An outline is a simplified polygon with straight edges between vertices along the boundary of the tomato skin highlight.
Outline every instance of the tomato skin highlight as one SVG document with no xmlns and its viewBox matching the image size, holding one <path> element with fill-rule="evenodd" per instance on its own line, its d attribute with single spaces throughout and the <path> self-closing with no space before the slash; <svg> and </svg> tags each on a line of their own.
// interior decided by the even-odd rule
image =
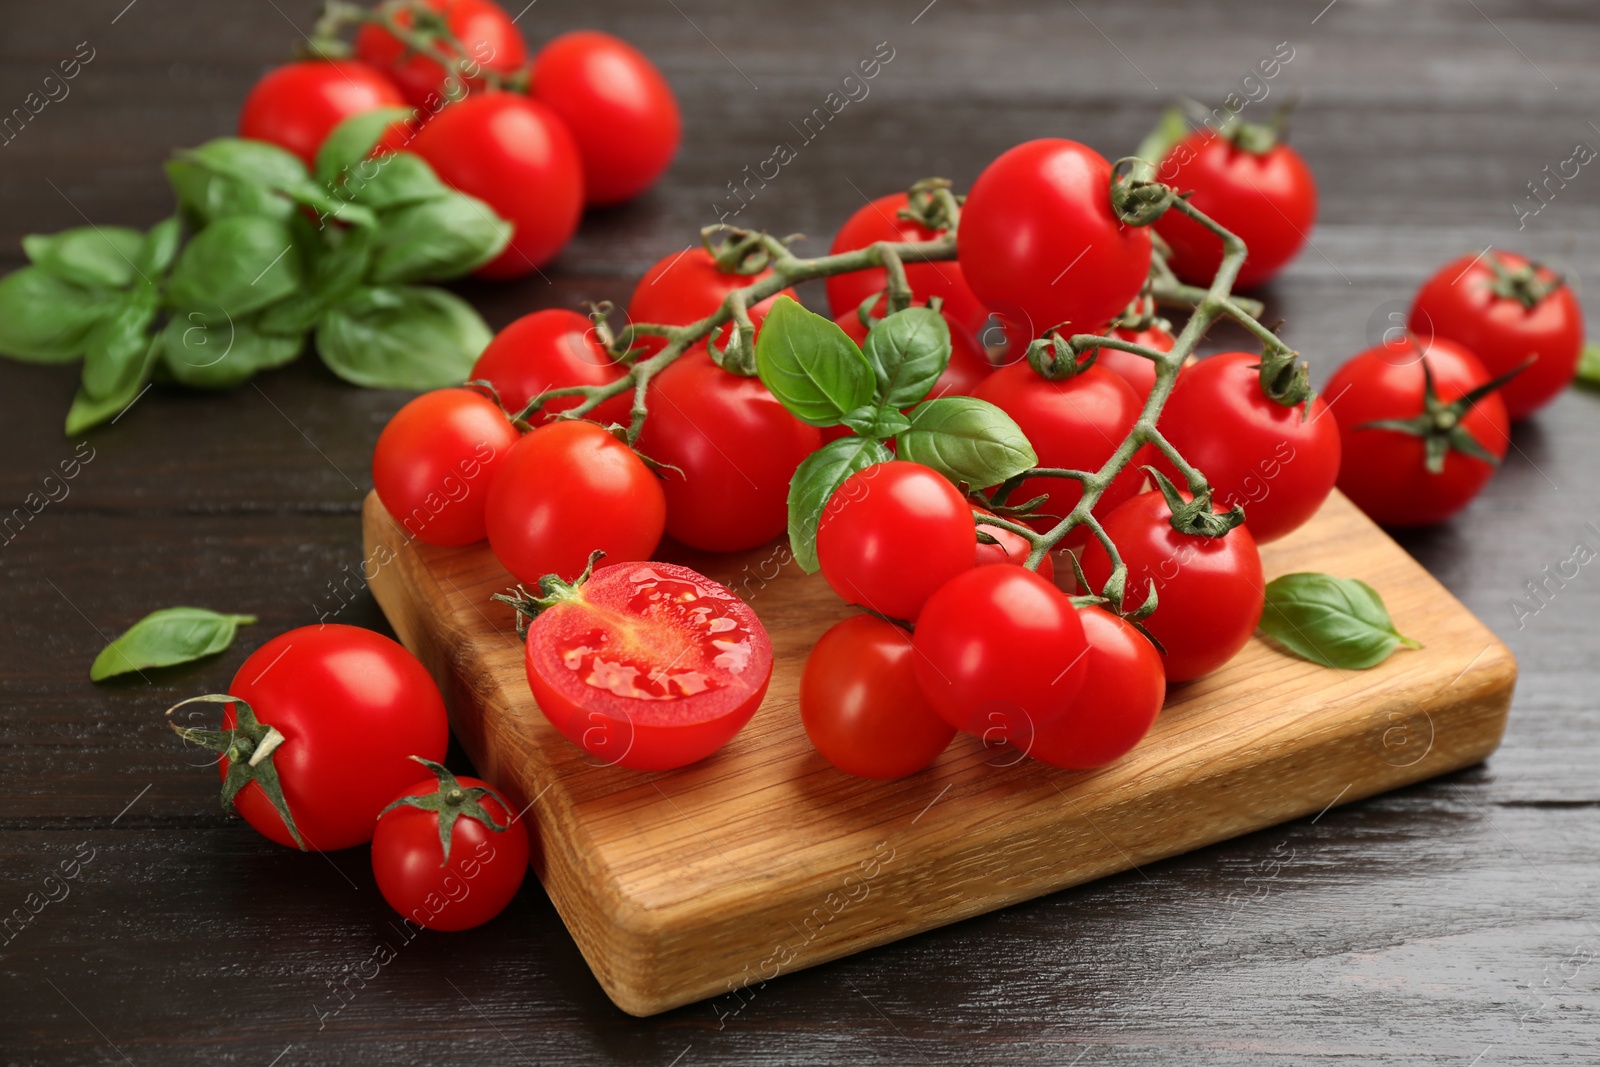
<svg viewBox="0 0 1600 1067">
<path fill-rule="evenodd" d="M 916 683 L 911 635 L 893 624 L 861 614 L 844 620 L 829 629 L 808 654 L 801 682 L 799 702 L 802 723 L 815 748 L 834 766 L 854 776 L 884 780 L 903 778 L 926 768 L 946 749 L 957 731 L 935 712 Z"/>
<path fill-rule="evenodd" d="M 1089 648 L 1085 682 L 1066 714 L 1038 729 L 1027 754 L 1043 762 L 1063 769 L 1086 770 L 1109 764 L 1130 751 L 1146 734 L 1162 709 L 1166 690 L 1166 678 L 1160 655 L 1154 646 L 1128 622 L 1099 607 L 1084 608 L 1079 616 Z"/>
<path fill-rule="evenodd" d="M 332 130 L 347 117 L 379 108 L 406 106 L 406 101 L 381 71 L 362 62 L 310 60 L 282 65 L 262 77 L 250 91 L 241 110 L 238 129 L 240 137 L 272 143 L 297 155 L 308 167 L 313 166 L 317 151 Z"/>
<path fill-rule="evenodd" d="M 1151 238 L 1144 229 L 1123 225 L 1112 210 L 1109 193 L 1111 165 L 1087 146 L 1065 139 L 1038 139 L 1013 147 L 990 164 L 972 184 L 958 231 L 958 258 L 967 283 L 986 307 L 1036 337 L 1066 322 L 1074 332 L 1088 332 L 1117 317 L 1142 289 L 1150 266 Z"/>
<path fill-rule="evenodd" d="M 1218 539 L 1180 533 L 1170 525 L 1171 511 L 1159 491 L 1141 493 L 1112 511 L 1101 522 L 1127 565 L 1126 605 L 1139 606 L 1153 581 L 1159 594 L 1158 608 L 1142 625 L 1166 648 L 1163 660 L 1168 683 L 1194 680 L 1226 664 L 1249 641 L 1263 613 L 1265 584 L 1257 545 L 1247 526 L 1237 527 Z M 1082 552 L 1081 564 L 1093 592 L 1099 592 L 1112 571 L 1109 558 L 1099 540 L 1091 540 Z"/>
<path fill-rule="evenodd" d="M 950 579 L 973 566 L 977 544 L 971 506 L 945 477 L 920 464 L 898 460 L 874 465 L 847 478 L 827 504 L 819 524 L 816 546 L 821 570 L 830 587 L 845 601 L 896 619 L 914 620 L 929 597 Z"/>
<path fill-rule="evenodd" d="M 1452 450 L 1446 456 L 1441 474 L 1427 472 L 1425 446 L 1421 438 L 1397 431 L 1361 427 L 1376 420 L 1413 418 L 1423 413 L 1424 375 L 1418 351 L 1407 341 L 1371 348 L 1354 356 L 1336 371 L 1325 388 L 1342 435 L 1343 460 L 1337 486 L 1376 523 L 1392 527 L 1431 525 L 1451 518 L 1473 500 L 1496 470 L 1483 460 Z M 1470 352 L 1451 342 L 1436 337 L 1425 349 L 1439 399 L 1449 402 L 1491 379 L 1491 375 Z M 1461 424 L 1494 456 L 1503 458 L 1509 447 L 1510 422 L 1498 391 L 1480 400 L 1462 417 Z"/>
<path fill-rule="evenodd" d="M 577 229 L 583 206 L 583 175 L 575 143 L 560 118 L 539 103 L 513 93 L 485 90 L 445 108 L 422 128 L 410 146 L 452 187 L 482 200 L 515 226 L 508 248 L 475 273 L 486 278 L 514 278 L 529 273 L 553 260 Z"/>
<path fill-rule="evenodd" d="M 436 60 L 412 51 L 385 28 L 367 22 L 358 30 L 353 44 L 358 58 L 384 71 L 409 102 L 420 107 L 439 108 L 445 101 L 483 89 L 484 78 L 468 77 L 465 87 L 459 85 Z M 501 6 L 488 0 L 424 0 L 431 9 L 443 17 L 451 34 L 463 45 L 468 62 L 501 75 L 512 75 L 527 64 L 527 45 L 513 20 Z M 409 13 L 403 10 L 397 15 L 403 26 L 413 22 Z"/>
<path fill-rule="evenodd" d="M 714 256 L 703 247 L 695 247 L 663 258 L 651 267 L 636 286 L 630 298 L 627 313 L 630 322 L 670 325 L 688 325 L 714 313 L 721 305 L 728 293 L 771 276 L 770 269 L 744 275 L 718 270 Z M 798 301 L 798 295 L 791 289 L 785 289 L 747 309 L 757 332 L 776 299 L 786 295 Z M 665 347 L 664 338 L 645 336 L 637 339 L 635 347 L 642 349 L 645 357 Z M 720 341 L 728 340 L 725 327 Z"/>
<path fill-rule="evenodd" d="M 707 551 L 730 552 L 756 547 L 782 535 L 787 527 L 787 497 L 790 480 L 801 461 L 821 445 L 821 432 L 792 416 L 757 378 L 746 378 L 720 369 L 701 345 L 685 353 L 650 382 L 650 414 L 637 445 L 642 453 L 677 470 L 663 469 L 661 480 L 667 506 L 666 533 L 687 546 Z"/>
<path fill-rule="evenodd" d="M 505 458 L 521 436 L 497 405 L 473 390 L 454 388 L 424 393 L 401 408 L 381 432 L 374 452 L 373 483 L 383 506 L 410 535 L 431 545 L 454 546 L 476 543 L 486 536 L 484 516 L 488 489 Z"/>
<path fill-rule="evenodd" d="M 1439 337 L 1464 347 L 1476 357 L 1493 378 L 1509 372 L 1534 355 L 1537 360 L 1497 391 L 1512 421 L 1524 418 L 1546 405 L 1574 381 L 1586 331 L 1581 308 L 1569 285 L 1563 284 L 1529 310 L 1514 298 L 1498 296 L 1493 290 L 1494 272 L 1485 259 L 1492 255 L 1511 271 L 1531 266 L 1525 257 L 1497 250 L 1480 257 L 1464 256 L 1444 266 L 1420 288 L 1408 318 L 1411 332 L 1420 338 Z M 1547 283 L 1556 275 L 1542 266 L 1536 276 Z"/>
<path fill-rule="evenodd" d="M 1191 192 L 1190 203 L 1245 242 L 1248 252 L 1237 278 L 1237 287 L 1249 288 L 1265 283 L 1299 252 L 1315 222 L 1318 192 L 1310 169 L 1296 149 L 1280 141 L 1264 154 L 1249 152 L 1207 129 L 1195 130 L 1176 145 L 1158 170 L 1159 179 L 1182 193 Z M 1168 263 L 1179 278 L 1192 284 L 1208 285 L 1220 266 L 1223 252 L 1220 238 L 1180 212 L 1169 210 L 1153 225 L 1173 250 Z"/>
<path fill-rule="evenodd" d="M 727 588 L 683 566 L 648 561 L 598 568 L 576 597 L 545 610 L 529 625 L 526 654 L 529 685 L 542 713 L 561 734 L 602 762 L 637 770 L 661 770 L 683 766 L 711 755 L 735 736 L 759 708 L 770 681 L 773 654 L 767 633 L 753 611 Z M 664 688 L 677 685 L 681 693 L 647 699 L 616 691 L 652 685 Z"/>
<path fill-rule="evenodd" d="M 380 891 L 394 911 L 428 929 L 453 932 L 478 926 L 497 916 L 515 896 L 528 870 L 529 846 L 527 829 L 496 793 L 483 796 L 479 803 L 505 830 L 497 832 L 471 817 L 460 817 L 453 823 L 450 854 L 447 861 L 440 842 L 438 814 L 403 805 L 386 812 L 379 820 L 372 841 L 373 872 Z M 437 791 L 438 781 L 430 777 L 396 796 L 424 796 Z M 461 775 L 456 781 L 465 788 L 492 787 L 481 779 Z"/>
<path fill-rule="evenodd" d="M 371 840 L 381 809 L 416 778 L 418 765 L 409 758 L 414 755 L 442 762 L 448 742 L 448 721 L 438 688 L 422 664 L 398 643 L 366 629 L 338 624 L 326 624 L 290 630 L 263 645 L 240 665 L 228 693 L 250 704 L 260 722 L 277 728 L 286 739 L 272 754 L 287 805 L 308 848 L 323 852 L 352 847 Z M 280 845 L 298 847 L 260 785 L 251 781 L 235 796 L 235 809 L 253 828 Z M 234 704 L 225 705 L 222 724 L 225 731 L 237 725 Z M 225 778 L 229 760 L 219 760 L 219 774 Z"/>
<path fill-rule="evenodd" d="M 498 332 L 476 361 L 469 380 L 489 380 L 509 413 L 516 414 L 536 395 L 552 388 L 609 384 L 625 374 L 600 344 L 593 325 L 586 316 L 565 309 L 545 309 L 520 317 Z M 628 424 L 632 397 L 627 392 L 602 402 L 586 416 L 591 422 Z M 536 419 L 569 410 L 583 401 L 580 397 L 554 399 L 543 407 Z"/>
<path fill-rule="evenodd" d="M 582 572 L 592 551 L 601 550 L 612 563 L 649 559 L 658 544 L 665 526 L 665 500 L 659 480 L 628 447 L 596 424 L 560 419 L 528 433 L 509 452 L 489 491 L 486 512 L 487 533 L 493 553 L 518 581 L 532 588 L 548 573 L 570 581 Z"/>
<path fill-rule="evenodd" d="M 622 203 L 642 193 L 663 174 L 674 157 L 681 138 L 681 115 L 669 84 L 650 60 L 629 43 L 606 33 L 585 30 L 563 34 L 546 44 L 534 59 L 531 93 L 566 122 L 578 147 L 584 171 L 586 201 L 593 206 Z"/>
<path fill-rule="evenodd" d="M 1310 520 L 1331 492 L 1341 469 L 1340 428 L 1320 395 L 1305 405 L 1287 407 L 1267 397 L 1259 388 L 1259 353 L 1231 352 L 1207 357 L 1182 371 L 1162 413 L 1159 425 L 1168 440 L 1187 461 L 1203 473 L 1214 490 L 1214 500 L 1225 510 L 1237 505 L 1245 507 L 1247 525 L 1258 545 L 1280 539 Z M 1178 485 L 1184 482 L 1170 462 L 1158 455 L 1154 464 Z"/>
</svg>

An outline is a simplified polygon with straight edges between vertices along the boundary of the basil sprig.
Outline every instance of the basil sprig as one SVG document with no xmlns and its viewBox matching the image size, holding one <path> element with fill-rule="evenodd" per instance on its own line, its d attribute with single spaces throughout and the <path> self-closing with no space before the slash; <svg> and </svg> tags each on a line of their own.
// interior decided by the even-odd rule
<svg viewBox="0 0 1600 1067">
<path fill-rule="evenodd" d="M 1384 661 L 1399 647 L 1418 648 L 1420 644 L 1398 632 L 1379 594 L 1370 585 L 1355 579 L 1343 579 L 1320 573 L 1298 572 L 1279 577 L 1266 585 L 1265 607 L 1259 628 L 1264 634 L 1294 654 L 1324 666 L 1345 669 L 1368 669 Z"/>
</svg>

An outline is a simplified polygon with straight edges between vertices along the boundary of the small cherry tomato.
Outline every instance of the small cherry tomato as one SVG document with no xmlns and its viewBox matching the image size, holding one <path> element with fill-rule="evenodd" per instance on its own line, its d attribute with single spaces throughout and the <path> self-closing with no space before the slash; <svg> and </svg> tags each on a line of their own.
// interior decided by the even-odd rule
<svg viewBox="0 0 1600 1067">
<path fill-rule="evenodd" d="M 665 526 L 665 502 L 660 481 L 632 450 L 597 424 L 561 419 L 529 432 L 511 449 L 490 487 L 485 518 L 489 542 L 497 558 L 519 581 L 531 587 L 549 573 L 570 580 L 584 569 L 592 551 L 601 550 L 616 563 L 648 559 L 654 552 Z"/>
<path fill-rule="evenodd" d="M 474 71 L 480 68 L 502 76 L 515 74 L 527 64 L 527 46 L 514 21 L 503 8 L 490 0 L 423 0 L 443 22 L 464 53 L 466 82 L 463 86 L 455 74 L 449 75 L 438 61 L 412 49 L 381 26 L 367 22 L 357 33 L 354 44 L 356 57 L 384 71 L 412 104 L 434 110 L 484 86 L 484 79 Z M 402 6 L 394 16 L 403 27 L 413 27 L 413 14 Z"/>
<path fill-rule="evenodd" d="M 575 31 L 557 37 L 541 48 L 533 63 L 532 94 L 566 121 L 582 158 L 587 203 L 598 205 L 617 204 L 639 195 L 663 174 L 676 152 L 681 137 L 681 117 L 672 90 L 657 68 L 636 48 L 615 36 L 595 31 Z"/>
<path fill-rule="evenodd" d="M 379 819 L 371 844 L 374 876 L 383 897 L 397 912 L 427 929 L 454 931 L 476 927 L 498 915 L 514 898 L 528 869 L 529 847 L 527 832 L 503 798 L 483 779 L 455 776 L 436 762 L 419 760 L 436 775 L 407 789 L 391 802 Z"/>
<path fill-rule="evenodd" d="M 753 611 L 727 588 L 684 566 L 655 562 L 608 565 L 574 586 L 557 589 L 555 604 L 541 611 L 528 627 L 526 654 L 529 683 L 541 712 L 560 733 L 603 762 L 638 770 L 670 770 L 704 758 L 723 746 L 748 722 L 764 698 L 773 665 L 770 638 Z"/>
<path fill-rule="evenodd" d="M 975 567 L 993 563 L 1010 563 L 1024 567 L 1031 552 L 1031 545 L 1020 535 L 998 527 L 985 525 L 976 528 L 992 537 L 999 543 L 991 544 L 978 540 Z M 1051 555 L 1047 553 L 1036 570 L 1046 580 L 1054 581 L 1054 565 Z M 972 507 L 975 515 L 994 515 L 985 508 Z"/>
<path fill-rule="evenodd" d="M 848 477 L 829 501 L 819 523 L 816 547 L 821 570 L 830 587 L 845 601 L 896 619 L 915 620 L 929 596 L 956 575 L 973 567 L 977 544 L 971 507 L 949 480 L 926 466 L 905 461 L 892 461 L 871 466 Z"/>
<path fill-rule="evenodd" d="M 430 544 L 451 546 L 475 543 L 486 536 L 484 515 L 488 489 L 504 460 L 521 436 L 496 404 L 471 389 L 451 388 L 424 393 L 401 408 L 380 433 L 373 459 L 373 484 L 386 510 L 413 537 Z"/>
<path fill-rule="evenodd" d="M 532 397 L 552 388 L 609 384 L 625 373 L 604 350 L 588 317 L 568 310 L 546 309 L 522 316 L 497 333 L 475 363 L 469 379 L 490 381 L 508 411 L 515 415 Z M 585 417 L 600 424 L 629 423 L 632 395 L 626 392 L 601 403 Z M 545 405 L 536 419 L 574 408 L 582 401 L 579 397 L 556 399 Z"/>
<path fill-rule="evenodd" d="M 808 654 L 801 682 L 799 702 L 802 723 L 814 746 L 830 763 L 849 774 L 873 779 L 898 779 L 914 774 L 933 763 L 957 733 L 930 705 L 916 683 L 912 637 L 899 627 L 871 616 L 859 615 L 844 620 L 827 631 Z"/>
<path fill-rule="evenodd" d="M 1154 362 L 1140 355 L 1108 347 L 1093 350 L 1096 355 L 1096 365 L 1115 374 L 1130 385 L 1142 404 L 1149 396 L 1156 382 L 1156 368 Z M 1175 337 L 1160 323 L 1153 323 L 1143 330 L 1132 330 L 1122 327 L 1114 328 L 1110 333 L 1114 337 L 1163 352 L 1170 352 L 1175 344 Z"/>
<path fill-rule="evenodd" d="M 1065 715 L 1039 728 L 1028 747 L 1028 755 L 1053 766 L 1075 770 L 1101 767 L 1125 755 L 1144 737 L 1159 714 L 1165 698 L 1166 680 L 1160 654 L 1154 646 L 1127 621 L 1098 607 L 1089 607 L 1078 613 L 1089 649 L 1084 684 Z"/>
<path fill-rule="evenodd" d="M 239 119 L 239 137 L 272 143 L 295 154 L 309 166 L 313 166 L 316 154 L 328 134 L 347 117 L 379 108 L 406 106 L 405 98 L 379 70 L 360 62 L 310 60 L 277 67 L 258 81 L 245 100 Z"/>
<path fill-rule="evenodd" d="M 739 274 L 720 270 L 713 255 L 703 247 L 694 247 L 661 259 L 647 271 L 634 290 L 627 309 L 629 322 L 675 326 L 688 325 L 714 313 L 731 290 L 745 287 L 771 275 L 770 270 L 764 269 L 753 274 Z M 778 296 L 798 297 L 789 288 L 748 308 L 752 324 L 758 329 Z M 666 345 L 662 338 L 646 336 L 637 339 L 636 344 L 648 356 Z M 727 340 L 726 329 L 721 340 Z"/>
<path fill-rule="evenodd" d="M 1411 332 L 1422 340 L 1439 337 L 1468 349 L 1494 378 L 1511 371 L 1532 357 L 1535 361 L 1498 391 L 1513 422 L 1545 406 L 1574 380 L 1585 337 L 1582 310 L 1570 287 L 1551 270 L 1510 252 L 1494 251 L 1475 257 L 1463 257 L 1446 265 L 1423 285 L 1413 304 L 1409 321 Z"/>
</svg>

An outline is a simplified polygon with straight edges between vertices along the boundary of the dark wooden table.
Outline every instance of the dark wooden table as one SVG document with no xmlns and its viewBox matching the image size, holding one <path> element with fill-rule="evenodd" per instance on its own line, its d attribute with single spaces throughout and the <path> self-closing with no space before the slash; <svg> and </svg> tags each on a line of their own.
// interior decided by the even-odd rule
<svg viewBox="0 0 1600 1067">
<path fill-rule="evenodd" d="M 344 387 L 310 359 L 227 395 L 153 390 L 114 426 L 88 436 L 81 473 L 0 550 L 0 914 L 41 892 L 59 898 L 0 937 L 0 1062 L 20 1063 L 246 1064 L 925 1063 L 1376 1062 L 1487 1065 L 1600 1062 L 1597 785 L 1600 578 L 1585 567 L 1520 623 L 1511 605 L 1582 542 L 1600 548 L 1600 397 L 1572 392 L 1519 431 L 1504 470 L 1465 516 L 1403 543 L 1516 650 L 1523 672 L 1505 745 L 1486 765 L 778 980 L 723 1023 L 706 1003 L 637 1021 L 608 1003 L 537 883 L 494 923 L 466 934 L 418 937 L 366 982 L 345 979 L 398 939 L 361 849 L 317 859 L 272 845 L 217 809 L 214 774 L 165 730 L 161 710 L 186 695 L 224 689 L 239 662 L 270 634 L 316 621 L 360 559 L 358 513 L 376 433 L 405 396 Z M 1585 169 L 1519 231 L 1514 206 L 1581 141 L 1600 146 L 1600 13 L 1582 2 L 1301 0 L 1285 4 L 971 3 L 966 0 L 715 4 L 705 0 L 639 0 L 601 5 L 542 0 L 520 20 L 531 39 L 594 24 L 644 45 L 674 84 L 686 109 L 685 149 L 665 182 L 638 203 L 593 216 L 545 279 L 463 287 L 495 326 L 531 309 L 626 296 L 640 272 L 714 220 L 725 195 L 882 41 L 895 51 L 883 73 L 745 208 L 737 221 L 825 241 L 862 199 L 938 173 L 966 186 L 986 161 L 1018 140 L 1063 134 L 1122 155 L 1174 94 L 1220 98 L 1284 41 L 1294 50 L 1259 111 L 1299 93 L 1293 138 L 1317 171 L 1323 200 L 1314 245 L 1264 296 L 1321 376 L 1376 335 L 1437 263 L 1496 243 L 1539 255 L 1583 285 L 1599 267 L 1600 176 Z M 0 114 L 15 106 L 84 41 L 94 59 L 0 154 L 0 266 L 16 265 L 21 234 L 93 223 L 146 226 L 170 210 L 159 166 L 170 149 L 229 132 L 247 87 L 311 25 L 311 0 L 65 0 L 7 5 L 0 43 Z M 181 602 L 261 615 L 233 650 L 208 662 L 97 688 L 85 671 L 105 639 L 151 609 Z M 81 446 L 60 433 L 76 372 L 0 362 L 0 505 L 18 505 Z M 387 629 L 368 593 L 338 611 L 339 621 Z M 76 856 L 75 880 L 44 881 Z"/>
</svg>

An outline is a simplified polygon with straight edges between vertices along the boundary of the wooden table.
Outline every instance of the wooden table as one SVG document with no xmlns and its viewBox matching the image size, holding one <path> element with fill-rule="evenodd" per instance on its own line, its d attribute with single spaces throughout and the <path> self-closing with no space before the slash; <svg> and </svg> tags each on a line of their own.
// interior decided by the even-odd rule
<svg viewBox="0 0 1600 1067">
<path fill-rule="evenodd" d="M 1523 676 L 1505 745 L 1486 765 L 777 980 L 739 1003 L 697 1004 L 641 1022 L 608 1003 L 536 883 L 498 921 L 471 933 L 403 939 L 373 886 L 365 851 L 306 858 L 272 845 L 217 809 L 213 773 L 164 728 L 160 711 L 185 695 L 223 689 L 245 654 L 271 634 L 324 617 L 384 629 L 370 594 L 342 592 L 360 559 L 359 514 L 374 437 L 405 396 L 343 387 L 310 359 L 225 396 L 152 390 L 117 425 L 89 436 L 78 476 L 0 549 L 5 640 L 0 653 L 0 913 L 39 893 L 59 898 L 0 936 L 0 1063 L 188 1064 L 943 1063 L 1378 1062 L 1446 1064 L 1591 1063 L 1600 1058 L 1597 806 L 1600 581 L 1585 567 L 1519 616 L 1511 605 L 1584 543 L 1600 548 L 1600 398 L 1574 391 L 1519 431 L 1504 470 L 1464 517 L 1403 543 L 1514 648 Z M 1581 284 L 1599 267 L 1600 179 L 1585 169 L 1519 230 L 1515 205 L 1581 141 L 1600 145 L 1600 20 L 1584 5 L 1460 2 L 1207 5 L 1178 22 L 1185 4 L 756 3 L 543 1 L 520 21 L 533 39 L 592 23 L 641 43 L 671 78 L 686 109 L 685 152 L 660 188 L 636 204 L 595 215 L 546 278 L 464 288 L 495 326 L 533 308 L 625 297 L 638 274 L 737 202 L 722 197 L 885 40 L 895 58 L 737 217 L 737 222 L 809 234 L 816 249 L 863 199 L 938 173 L 966 186 L 988 158 L 1033 135 L 1073 135 L 1112 155 L 1129 151 L 1173 94 L 1220 98 L 1285 40 L 1294 51 L 1258 112 L 1298 92 L 1294 139 L 1318 173 L 1323 201 L 1314 243 L 1264 297 L 1321 376 L 1382 331 L 1433 266 L 1494 242 L 1546 258 Z M 0 113 L 8 112 L 86 40 L 94 59 L 0 154 L 0 258 L 15 266 L 21 234 L 84 224 L 148 225 L 170 209 L 158 166 L 170 149 L 229 132 L 247 86 L 311 25 L 310 1 L 65 0 L 9 7 L 0 41 Z M 102 641 L 151 609 L 179 602 L 261 615 L 236 648 L 209 662 L 97 688 L 85 673 Z M 0 504 L 16 507 L 80 447 L 60 434 L 74 372 L 0 363 Z M 76 879 L 45 882 L 74 858 Z"/>
</svg>

